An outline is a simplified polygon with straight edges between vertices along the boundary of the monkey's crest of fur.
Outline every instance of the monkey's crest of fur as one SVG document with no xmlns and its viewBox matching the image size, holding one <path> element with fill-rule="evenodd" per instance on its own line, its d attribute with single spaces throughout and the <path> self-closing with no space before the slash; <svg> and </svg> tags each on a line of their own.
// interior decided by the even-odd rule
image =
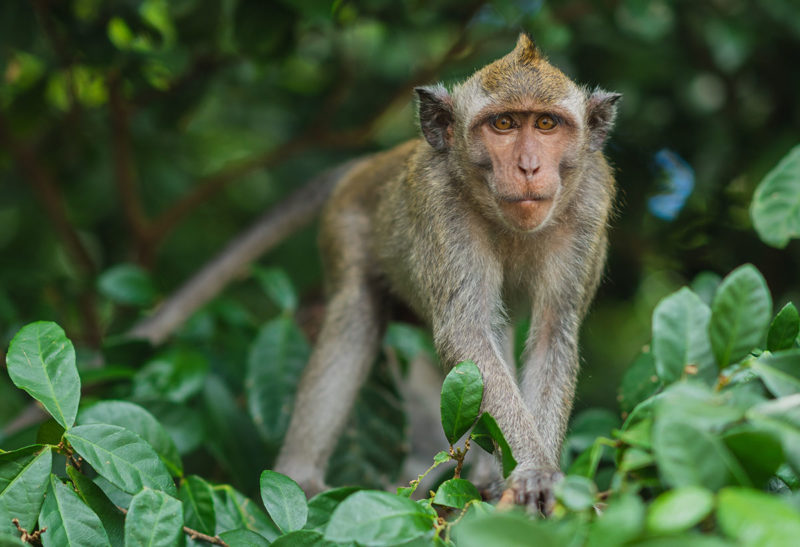
<svg viewBox="0 0 800 547">
<path fill-rule="evenodd" d="M 479 81 L 481 87 L 488 96 L 504 102 L 519 100 L 525 97 L 535 96 L 539 101 L 546 104 L 551 103 L 566 95 L 569 87 L 574 86 L 571 80 L 558 69 L 549 63 L 528 34 L 521 33 L 514 49 L 508 54 L 483 68 L 472 77 Z"/>
</svg>

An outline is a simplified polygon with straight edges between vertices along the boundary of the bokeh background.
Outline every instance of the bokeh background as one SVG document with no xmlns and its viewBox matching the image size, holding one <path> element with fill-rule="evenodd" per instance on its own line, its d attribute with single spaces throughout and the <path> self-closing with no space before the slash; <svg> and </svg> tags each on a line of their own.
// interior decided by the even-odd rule
<svg viewBox="0 0 800 547">
<path fill-rule="evenodd" d="M 36 320 L 58 321 L 78 347 L 85 399 L 128 398 L 148 407 L 176 437 L 190 469 L 212 469 L 239 485 L 256 486 L 252 478 L 277 449 L 291 401 L 291 393 L 319 317 L 323 291 L 313 223 L 258 260 L 256 273 L 242 275 L 157 349 L 125 341 L 123 335 L 252 222 L 321 170 L 364 153 L 384 149 L 418 135 L 411 88 L 436 81 L 456 82 L 513 48 L 519 30 L 529 31 L 550 60 L 578 82 L 624 93 L 617 125 L 605 151 L 616 168 L 619 190 L 606 278 L 582 332 L 583 367 L 576 408 L 600 406 L 617 413 L 616 385 L 650 337 L 650 313 L 659 299 L 684 284 L 709 285 L 743 262 L 755 263 L 767 279 L 777 307 L 797 293 L 800 243 L 779 251 L 759 242 L 747 211 L 757 183 L 800 139 L 800 5 L 794 0 L 505 0 L 501 1 L 345 0 L 6 0 L 0 10 L 0 349 L 23 324 Z M 394 379 L 379 370 L 359 404 L 378 401 L 384 412 L 364 411 L 349 430 L 349 459 L 372 460 L 379 474 L 392 474 L 380 465 L 401 454 L 405 424 Z M 4 374 L 0 380 L 0 419 L 4 448 L 22 444 L 36 432 L 36 414 Z M 300 298 L 296 313 L 268 298 L 283 270 Z M 421 331 L 398 325 L 387 345 L 402 349 L 427 346 Z M 292 320 L 277 331 L 294 341 L 281 347 L 265 328 L 289 314 Z M 284 375 L 256 376 L 258 359 L 279 362 Z M 397 445 L 393 457 L 369 452 Z M 358 444 L 362 432 L 372 431 L 372 442 Z M 252 385 L 272 382 L 257 394 Z"/>
</svg>

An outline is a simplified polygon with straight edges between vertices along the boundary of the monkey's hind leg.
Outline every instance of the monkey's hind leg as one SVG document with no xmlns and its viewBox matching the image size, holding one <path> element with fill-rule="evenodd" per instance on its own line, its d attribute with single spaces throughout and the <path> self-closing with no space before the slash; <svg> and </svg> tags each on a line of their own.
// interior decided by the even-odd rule
<svg viewBox="0 0 800 547">
<path fill-rule="evenodd" d="M 380 291 L 364 279 L 356 279 L 352 274 L 343 279 L 329 301 L 319 338 L 299 387 L 289 428 L 274 469 L 293 478 L 310 497 L 326 488 L 324 481 L 327 463 L 345 423 L 359 389 L 366 379 L 378 350 L 385 323 L 380 306 Z"/>
</svg>

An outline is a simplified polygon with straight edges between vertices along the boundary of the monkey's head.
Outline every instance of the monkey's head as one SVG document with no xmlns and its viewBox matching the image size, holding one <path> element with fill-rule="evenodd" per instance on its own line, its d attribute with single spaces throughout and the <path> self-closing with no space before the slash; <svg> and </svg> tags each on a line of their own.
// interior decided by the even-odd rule
<svg viewBox="0 0 800 547">
<path fill-rule="evenodd" d="M 510 229 L 522 232 L 533 232 L 546 224 L 560 204 L 566 204 L 574 194 L 582 173 L 594 155 L 599 153 L 616 117 L 616 102 L 622 95 L 597 89 L 591 92 L 580 87 L 547 61 L 527 34 L 521 34 L 514 50 L 504 57 L 486 66 L 449 92 L 441 85 L 418 88 L 420 125 L 427 142 L 440 154 L 446 155 L 451 168 L 464 182 L 484 211 Z"/>
</svg>

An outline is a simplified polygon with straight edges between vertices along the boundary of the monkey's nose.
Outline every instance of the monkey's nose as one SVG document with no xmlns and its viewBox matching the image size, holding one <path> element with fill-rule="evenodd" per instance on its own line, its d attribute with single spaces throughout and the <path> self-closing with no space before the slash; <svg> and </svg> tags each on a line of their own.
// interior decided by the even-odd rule
<svg viewBox="0 0 800 547">
<path fill-rule="evenodd" d="M 526 179 L 531 179 L 539 169 L 538 162 L 528 160 L 521 158 L 517 165 L 519 169 Z"/>
</svg>

